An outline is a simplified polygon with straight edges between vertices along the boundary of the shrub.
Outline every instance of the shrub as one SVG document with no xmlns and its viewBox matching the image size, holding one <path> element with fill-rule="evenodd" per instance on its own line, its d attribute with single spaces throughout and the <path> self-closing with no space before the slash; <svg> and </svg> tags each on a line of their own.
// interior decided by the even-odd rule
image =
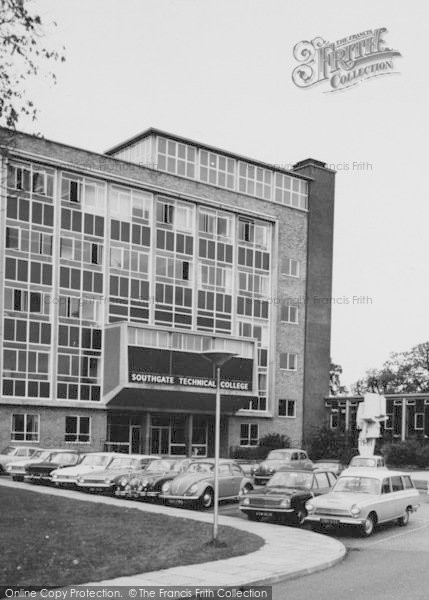
<svg viewBox="0 0 429 600">
<path fill-rule="evenodd" d="M 392 466 L 417 465 L 415 466 L 424 467 L 429 466 L 429 445 L 428 445 L 416 440 L 406 440 L 408 441 L 394 442 L 384 444 L 382 448 L 382 453 L 387 463 Z"/>
<path fill-rule="evenodd" d="M 271 433 L 266 435 L 259 440 L 259 446 L 262 447 L 272 449 L 291 448 L 291 443 L 290 438 L 286 435 L 275 433 Z"/>
<path fill-rule="evenodd" d="M 344 435 L 339 434 L 326 425 L 323 425 L 310 436 L 305 445 L 309 455 L 312 460 L 317 460 L 330 458 L 339 460 L 344 464 L 348 464 L 353 456 L 357 454 L 357 449 L 352 437 L 348 437 Z"/>
<path fill-rule="evenodd" d="M 230 448 L 230 457 L 234 459 L 238 459 L 252 461 L 261 461 L 265 459 L 270 449 L 265 447 L 256 446 L 248 447 L 235 446 Z"/>
</svg>

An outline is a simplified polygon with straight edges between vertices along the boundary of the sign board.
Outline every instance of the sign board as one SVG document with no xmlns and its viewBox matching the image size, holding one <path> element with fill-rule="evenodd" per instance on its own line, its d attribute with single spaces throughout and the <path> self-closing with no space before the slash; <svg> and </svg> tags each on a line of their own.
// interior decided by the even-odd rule
<svg viewBox="0 0 429 600">
<path fill-rule="evenodd" d="M 216 383 L 215 379 L 209 378 L 182 376 L 174 376 L 131 371 L 130 374 L 130 382 L 133 383 L 145 384 L 178 385 L 190 387 L 198 387 L 216 389 Z M 245 381 L 226 380 L 222 379 L 220 382 L 220 388 L 224 390 L 230 390 L 249 391 L 250 389 L 249 382 Z"/>
</svg>

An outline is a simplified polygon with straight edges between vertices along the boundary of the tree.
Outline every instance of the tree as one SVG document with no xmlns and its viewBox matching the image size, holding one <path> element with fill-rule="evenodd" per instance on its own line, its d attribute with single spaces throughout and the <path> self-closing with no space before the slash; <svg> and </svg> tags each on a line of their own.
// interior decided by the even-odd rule
<svg viewBox="0 0 429 600">
<path fill-rule="evenodd" d="M 32 101 L 26 97 L 25 83 L 28 77 L 41 75 L 41 64 L 47 61 L 57 61 L 64 62 L 65 57 L 55 50 L 48 49 L 43 42 L 45 36 L 44 25 L 40 16 L 29 11 L 27 7 L 31 0 L 0 0 L 0 122 L 10 128 L 15 128 L 20 117 L 29 116 L 32 120 L 36 120 L 37 110 Z M 57 81 L 54 73 L 49 72 L 45 75 L 54 83 Z"/>
<path fill-rule="evenodd" d="M 340 365 L 336 364 L 331 361 L 330 366 L 330 394 L 331 396 L 347 394 L 347 387 L 342 385 L 340 379 L 343 371 Z"/>
<path fill-rule="evenodd" d="M 409 351 L 398 353 L 392 353 L 380 369 L 372 369 L 366 372 L 365 376 L 354 384 L 353 389 L 354 393 L 361 395 L 367 392 L 374 392 L 384 394 L 414 392 L 429 392 L 429 342 L 425 342 L 414 347 Z"/>
</svg>

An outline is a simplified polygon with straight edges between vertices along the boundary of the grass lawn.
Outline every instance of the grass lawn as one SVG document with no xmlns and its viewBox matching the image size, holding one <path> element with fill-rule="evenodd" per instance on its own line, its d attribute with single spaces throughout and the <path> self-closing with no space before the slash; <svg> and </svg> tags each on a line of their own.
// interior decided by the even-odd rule
<svg viewBox="0 0 429 600">
<path fill-rule="evenodd" d="M 216 548 L 204 545 L 211 540 L 211 525 L 189 520 L 144 512 L 130 507 L 118 507 L 40 494 L 35 492 L 0 486 L 0 536 L 1 540 L 0 561 L 0 581 L 5 585 L 62 586 L 112 578 L 182 565 L 222 559 L 255 551 L 263 545 L 263 538 L 229 527 L 220 527 L 219 538 L 226 546 Z"/>
</svg>

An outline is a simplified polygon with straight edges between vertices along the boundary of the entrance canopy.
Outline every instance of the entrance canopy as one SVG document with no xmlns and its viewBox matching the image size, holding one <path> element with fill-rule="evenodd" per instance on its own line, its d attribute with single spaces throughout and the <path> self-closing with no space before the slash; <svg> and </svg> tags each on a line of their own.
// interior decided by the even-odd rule
<svg viewBox="0 0 429 600">
<path fill-rule="evenodd" d="M 198 392 L 164 390 L 156 389 L 141 389 L 124 387 L 109 401 L 107 405 L 109 409 L 124 409 L 148 411 L 178 411 L 198 413 L 215 413 L 215 394 Z M 221 394 L 221 411 L 223 415 L 231 415 L 235 413 L 240 409 L 248 407 L 252 397 L 247 396 L 227 395 Z"/>
</svg>

